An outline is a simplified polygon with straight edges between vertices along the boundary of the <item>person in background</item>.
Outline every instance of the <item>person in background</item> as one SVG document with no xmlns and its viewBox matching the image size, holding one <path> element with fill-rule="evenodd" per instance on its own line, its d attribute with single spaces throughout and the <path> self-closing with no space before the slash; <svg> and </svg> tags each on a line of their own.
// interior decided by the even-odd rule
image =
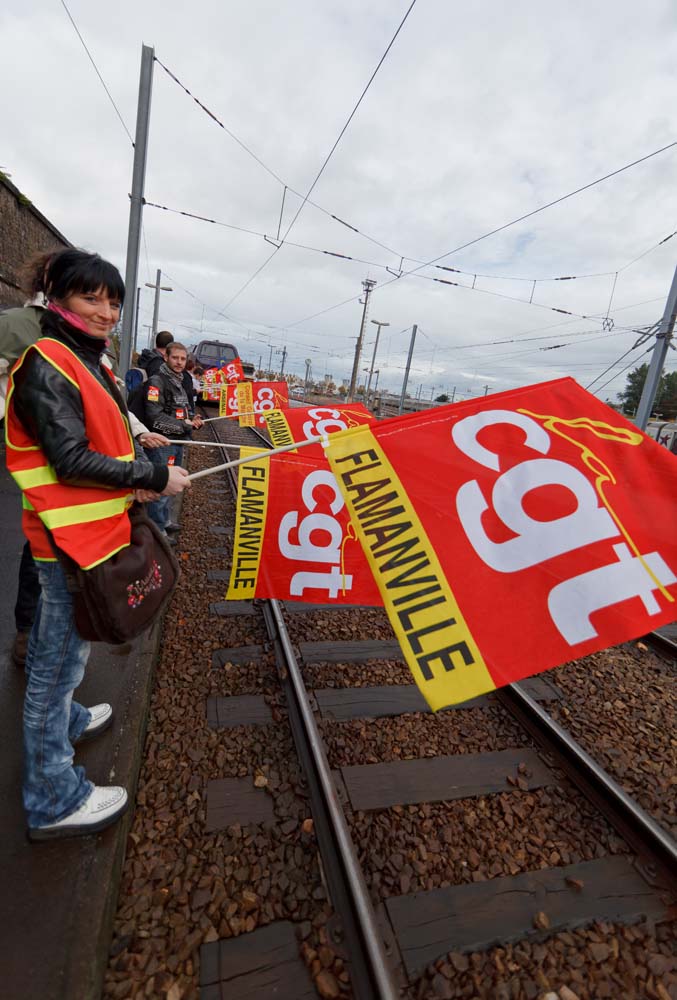
<svg viewBox="0 0 677 1000">
<path fill-rule="evenodd" d="M 203 369 L 198 365 L 191 356 L 187 365 L 187 369 L 190 373 L 193 385 L 193 390 L 194 398 L 196 402 L 201 389 L 201 377 L 203 373 Z M 189 362 L 193 366 L 189 369 L 188 367 Z"/>
<path fill-rule="evenodd" d="M 189 440 L 193 429 L 202 426 L 201 418 L 193 414 L 190 402 L 184 386 L 184 376 L 187 359 L 187 351 L 184 345 L 174 341 L 167 348 L 167 359 L 156 375 L 144 384 L 146 416 L 152 430 L 173 439 Z M 163 497 L 149 504 L 148 511 L 150 517 L 165 534 L 180 530 L 179 525 L 171 522 L 169 512 L 169 497 Z M 147 452 L 150 461 L 155 464 L 175 466 L 182 464 L 183 450 L 181 444 L 174 444 Z"/>
<path fill-rule="evenodd" d="M 48 305 L 40 318 L 42 337 L 26 350 L 10 375 L 5 426 L 7 466 L 24 494 L 23 526 L 38 568 L 41 594 L 28 645 L 24 710 L 24 763 L 23 796 L 29 839 L 36 841 L 96 832 L 116 821 L 127 808 L 127 791 L 120 786 L 98 787 L 88 780 L 82 766 L 73 767 L 74 744 L 103 732 L 112 721 L 112 707 L 105 703 L 89 709 L 73 700 L 73 693 L 82 680 L 90 648 L 75 626 L 72 600 L 55 546 L 84 568 L 100 563 L 129 543 L 131 531 L 128 511 L 130 492 L 140 502 L 179 493 L 190 484 L 185 470 L 150 464 L 131 436 L 126 407 L 111 371 L 100 362 L 109 335 L 119 317 L 125 290 L 118 270 L 98 255 L 70 248 L 52 255 L 43 276 Z"/>
<path fill-rule="evenodd" d="M 30 296 L 23 306 L 3 311 L 0 315 L 0 364 L 3 370 L 0 380 L 0 406 L 4 417 L 9 371 L 26 349 L 41 336 L 40 319 L 46 304 L 39 277 L 33 280 L 32 274 L 42 275 L 52 253 L 43 253 L 32 259 L 27 282 Z M 16 631 L 10 655 L 16 667 L 24 667 L 29 636 L 35 616 L 40 590 L 38 575 L 28 541 L 23 546 L 19 570 L 17 596 L 14 612 Z"/>
<path fill-rule="evenodd" d="M 54 251 L 32 256 L 22 270 L 22 285 L 30 297 L 23 307 L 10 309 L 0 313 L 0 364 L 5 361 L 6 375 L 26 349 L 42 336 L 40 321 L 47 305 L 44 288 L 44 276 L 49 263 L 54 256 Z M 24 668 L 29 637 L 35 616 L 40 590 L 37 572 L 28 541 L 25 541 L 19 568 L 17 596 L 14 612 L 16 631 L 10 655 L 15 667 Z M 150 449 L 169 444 L 164 436 L 150 432 L 147 427 L 130 412 L 129 419 L 133 437 L 142 447 Z M 2 417 L 4 413 L 7 378 L 0 380 Z M 102 363 L 112 368 L 112 362 L 108 354 L 104 353 L 101 358 Z M 119 387 L 124 384 L 118 379 Z"/>
<path fill-rule="evenodd" d="M 145 348 L 141 353 L 138 359 L 138 367 L 144 370 L 148 380 L 157 373 L 166 359 L 166 350 L 169 344 L 173 342 L 174 336 L 167 330 L 158 332 L 155 339 L 155 350 L 150 350 Z"/>
<path fill-rule="evenodd" d="M 188 355 L 186 362 L 185 370 L 182 375 L 183 384 L 189 403 L 189 409 L 191 418 L 195 416 L 196 406 L 197 392 L 193 375 L 195 368 L 195 362 L 192 356 Z"/>
</svg>

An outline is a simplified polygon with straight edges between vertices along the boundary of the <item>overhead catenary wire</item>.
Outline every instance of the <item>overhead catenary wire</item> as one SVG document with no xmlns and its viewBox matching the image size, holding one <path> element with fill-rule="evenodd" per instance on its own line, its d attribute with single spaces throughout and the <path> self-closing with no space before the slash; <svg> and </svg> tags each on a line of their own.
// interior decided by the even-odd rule
<svg viewBox="0 0 677 1000">
<path fill-rule="evenodd" d="M 277 172 L 270 167 L 210 110 L 200 99 L 196 97 L 156 55 L 156 61 L 175 83 L 188 94 L 195 103 L 274 179 L 283 187 L 283 195 L 280 221 L 281 221 L 286 193 L 289 192 L 302 200 L 304 196 L 283 179 Z M 395 250 L 346 221 L 309 198 L 305 198 L 308 203 L 325 215 L 383 249 L 397 257 L 403 256 Z"/>
<path fill-rule="evenodd" d="M 424 267 L 432 265 L 461 274 L 472 275 L 474 280 L 479 276 L 504 280 L 511 280 L 506 276 L 500 276 L 467 272 L 458 269 L 443 267 L 435 262 L 499 232 L 542 211 L 592 187 L 677 145 L 677 143 L 673 142 L 608 173 L 597 179 L 549 202 L 542 206 L 484 234 L 469 242 L 452 250 L 429 262 L 423 262 L 417 267 L 399 275 L 388 281 L 381 288 L 385 287 L 401 277 L 415 274 Z M 415 3 L 413 0 L 384 55 L 372 75 L 359 100 L 310 188 L 280 243 L 239 290 L 229 301 L 224 308 L 228 307 L 262 271 L 284 243 L 286 237 L 298 217 L 329 160 L 377 72 Z M 619 272 L 638 260 L 657 247 L 668 241 L 676 233 L 672 233 L 663 239 L 657 244 L 630 261 L 616 272 L 600 272 L 596 274 L 556 276 L 551 278 L 540 278 L 530 279 L 514 276 L 512 280 L 522 280 L 531 281 L 534 286 L 539 282 L 573 280 L 584 277 L 597 277 L 614 275 L 614 281 L 606 314 L 602 322 L 607 322 Z M 265 234 L 224 223 L 220 223 L 213 219 L 191 213 L 173 209 L 153 203 L 147 203 L 155 207 L 174 212 L 215 224 L 261 237 L 271 242 Z M 290 245 L 311 251 L 358 262 L 374 267 L 384 267 L 389 270 L 388 266 L 376 262 L 368 261 L 348 255 L 313 247 L 290 243 Z M 192 94 L 164 64 L 157 60 L 162 67 L 191 97 L 196 103 L 226 131 L 232 133 Z M 352 297 L 311 316 L 287 325 L 287 327 L 298 325 L 343 305 L 355 301 L 359 296 Z M 283 185 L 285 195 L 288 188 L 285 182 L 238 139 L 233 136 L 239 143 L 251 155 L 273 176 Z M 593 316 L 573 313 L 572 311 L 550 306 L 540 303 L 534 303 L 531 298 L 528 303 L 544 308 L 581 318 L 594 318 Z M 527 303 L 527 300 L 519 299 L 486 289 L 477 289 L 473 282 L 472 289 L 518 301 Z M 440 279 L 429 279 L 466 288 L 470 287 L 460 283 L 447 281 Z M 225 315 L 223 309 L 216 315 Z M 354 231 L 359 232 L 355 227 L 350 226 Z M 401 263 L 406 258 L 402 257 Z"/>
<path fill-rule="evenodd" d="M 281 223 L 284 202 L 287 191 L 300 198 L 304 197 L 289 184 L 230 129 L 198 98 L 194 95 L 184 83 L 156 56 L 156 61 L 167 74 L 194 102 L 273 178 L 284 188 L 280 218 Z M 480 277 L 488 279 L 521 281 L 536 284 L 543 282 L 576 280 L 617 275 L 621 271 L 635 263 L 677 234 L 675 231 L 642 253 L 614 271 L 534 278 L 525 276 L 499 275 L 446 267 L 435 263 L 435 266 L 469 276 Z M 401 252 L 376 239 L 312 200 L 306 194 L 305 201 L 340 224 L 376 245 L 404 261 L 411 261 L 421 266 L 430 266 L 430 262 L 426 262 Z M 606 175 L 593 182 L 522 217 L 479 238 L 483 239 L 529 217 L 539 211 L 551 206 L 625 170 L 671 147 L 673 143 L 653 153 Z M 467 244 L 463 247 L 448 252 L 442 256 L 447 256 L 473 244 Z M 410 7 L 401 24 L 409 14 Z M 278 224 L 278 240 L 280 227 Z M 216 221 L 206 219 L 203 221 Z M 192 213 L 180 213 L 189 215 Z"/>
<path fill-rule="evenodd" d="M 144 199 L 144 204 L 148 207 L 159 209 L 168 212 L 236 231 L 245 234 L 261 238 L 270 244 L 271 238 L 266 233 L 240 226 L 227 223 L 211 218 L 183 210 L 176 209 Z M 284 240 L 286 246 L 363 264 L 367 266 L 387 270 L 387 265 L 331 250 L 300 244 L 292 241 Z"/>
<path fill-rule="evenodd" d="M 288 225 L 280 243 L 253 274 L 229 300 L 224 306 L 224 309 L 228 308 L 260 274 L 281 248 L 304 208 L 312 192 L 317 184 L 366 95 L 417 1 L 412 0 L 395 32 L 347 119 L 309 188 L 294 216 Z"/>
<path fill-rule="evenodd" d="M 677 141 L 673 141 L 651 152 L 599 177 L 594 180 L 548 202 L 506 223 L 496 227 L 410 270 L 405 271 L 380 285 L 377 290 L 381 292 L 394 282 L 418 273 L 423 267 L 431 266 L 448 257 L 478 243 L 546 210 L 602 183 L 677 146 Z M 361 296 L 357 295 L 287 325 L 294 326 L 301 324 L 342 306 L 359 300 Z"/>
<path fill-rule="evenodd" d="M 580 313 L 539 302 L 534 302 L 533 298 L 525 299 L 477 286 L 421 274 L 416 274 L 417 279 L 433 281 L 501 298 L 583 319 L 593 319 L 598 317 Z M 263 232 L 224 222 L 202 215 L 174 208 L 144 199 L 144 204 L 149 207 L 190 218 L 260 238 L 270 242 L 270 238 Z M 331 250 L 320 248 L 285 240 L 286 246 L 361 264 L 374 268 L 391 271 L 386 264 L 357 257 Z M 613 288 L 605 319 L 599 319 L 603 324 L 608 318 L 617 278 L 619 272 L 600 272 L 602 273 L 578 276 L 591 278 L 615 275 Z M 565 278 L 533 279 L 523 279 L 519 278 L 513 280 L 546 281 L 574 280 L 577 276 Z M 470 276 L 473 272 L 465 272 L 451 268 L 443 269 Z M 492 276 L 475 274 L 474 277 L 490 277 Z M 216 311 L 219 316 L 226 313 Z"/>
<path fill-rule="evenodd" d="M 115 111 L 117 116 L 129 138 L 133 147 L 134 145 L 134 140 L 120 112 L 86 43 L 71 13 L 64 0 L 60 1 L 83 47 Z"/>
<path fill-rule="evenodd" d="M 639 355 L 640 356 L 634 358 L 627 364 L 620 371 L 616 373 L 608 380 L 596 389 L 593 394 L 596 394 L 600 392 L 626 371 L 638 362 L 640 358 L 649 352 L 652 348 L 650 347 Z M 589 389 L 590 385 L 585 388 Z M 591 385 L 595 383 L 594 382 L 589 384 Z M 611 369 L 607 369 L 608 372 Z M 597 379 L 593 380 L 597 382 Z"/>
<path fill-rule="evenodd" d="M 585 388 L 589 390 L 593 385 L 613 368 L 617 365 L 638 346 L 634 344 L 615 361 L 597 376 L 593 381 L 588 384 Z"/>
</svg>

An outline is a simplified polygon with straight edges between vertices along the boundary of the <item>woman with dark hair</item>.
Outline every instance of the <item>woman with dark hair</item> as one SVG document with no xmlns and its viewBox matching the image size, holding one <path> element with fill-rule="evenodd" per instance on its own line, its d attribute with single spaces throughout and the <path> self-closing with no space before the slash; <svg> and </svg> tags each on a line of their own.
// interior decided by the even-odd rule
<svg viewBox="0 0 677 1000">
<path fill-rule="evenodd" d="M 97 787 L 87 780 L 83 767 L 73 767 L 73 744 L 102 732 L 112 721 L 112 707 L 103 704 L 87 710 L 72 699 L 73 692 L 82 680 L 90 646 L 76 631 L 71 597 L 54 547 L 63 551 L 83 569 L 92 568 L 130 543 L 130 524 L 127 512 L 131 498 L 144 501 L 180 493 L 189 483 L 185 469 L 150 465 L 131 437 L 127 409 L 109 369 L 100 362 L 107 339 L 119 317 L 125 289 L 118 269 L 96 254 L 70 249 L 52 255 L 42 278 L 48 306 L 41 318 L 42 338 L 28 348 L 12 371 L 8 392 L 6 422 L 7 466 L 23 492 L 23 526 L 38 568 L 42 593 L 28 646 L 24 711 L 24 802 L 30 839 L 38 840 L 96 832 L 115 821 L 126 810 L 127 794 L 122 787 Z"/>
</svg>

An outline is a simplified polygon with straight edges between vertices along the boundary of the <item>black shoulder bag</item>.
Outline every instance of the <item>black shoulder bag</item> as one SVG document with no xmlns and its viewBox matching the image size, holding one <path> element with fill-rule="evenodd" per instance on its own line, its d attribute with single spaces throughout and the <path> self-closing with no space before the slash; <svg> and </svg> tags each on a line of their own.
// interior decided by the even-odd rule
<svg viewBox="0 0 677 1000">
<path fill-rule="evenodd" d="M 50 532 L 50 540 L 65 573 L 68 588 L 73 597 L 74 619 L 78 633 L 85 640 L 122 644 L 136 637 L 150 627 L 166 608 L 180 577 L 179 564 L 164 535 L 143 511 L 141 505 L 134 503 L 128 512 L 131 524 L 130 544 L 90 570 L 84 570 L 56 546 Z"/>
</svg>

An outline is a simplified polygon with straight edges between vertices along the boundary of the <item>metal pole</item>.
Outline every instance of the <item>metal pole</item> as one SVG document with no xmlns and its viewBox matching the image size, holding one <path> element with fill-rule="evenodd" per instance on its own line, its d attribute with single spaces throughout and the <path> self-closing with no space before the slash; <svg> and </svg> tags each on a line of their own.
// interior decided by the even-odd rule
<svg viewBox="0 0 677 1000">
<path fill-rule="evenodd" d="M 138 264 L 140 247 L 150 113 L 154 59 L 154 48 L 143 44 L 139 87 L 132 184 L 125 278 L 125 285 L 128 292 L 137 287 L 138 277 Z M 120 360 L 120 371 L 123 377 L 131 362 L 134 313 L 132 298 L 132 308 L 123 309 Z"/>
<path fill-rule="evenodd" d="M 390 325 L 391 324 L 373 320 L 370 321 L 377 326 L 377 332 L 369 374 L 365 397 L 365 405 L 369 406 L 369 395 L 376 357 L 380 334 L 381 327 Z"/>
<path fill-rule="evenodd" d="M 270 345 L 269 359 L 268 372 L 269 377 L 272 371 L 272 359 L 273 347 L 274 346 Z"/>
<path fill-rule="evenodd" d="M 137 286 L 135 302 L 134 323 L 134 333 L 132 349 L 132 355 L 137 350 L 138 328 L 140 298 L 141 288 Z M 130 357 L 130 364 L 131 362 L 131 355 Z"/>
<path fill-rule="evenodd" d="M 309 376 L 311 365 L 311 359 L 306 359 L 305 362 L 306 368 L 304 386 L 304 392 L 303 396 L 304 400 L 307 398 L 308 390 L 308 386 Z"/>
<path fill-rule="evenodd" d="M 403 412 L 406 390 L 413 353 L 417 330 L 417 324 L 413 324 L 412 333 L 403 384 L 398 413 L 400 414 Z"/>
<path fill-rule="evenodd" d="M 157 335 L 159 308 L 161 277 L 161 270 L 157 269 L 156 274 L 156 278 L 154 300 L 154 307 L 152 325 L 152 333 L 154 342 Z"/>
<path fill-rule="evenodd" d="M 364 290 L 364 306 L 359 334 L 356 346 L 355 355 L 347 402 L 352 402 L 355 392 L 365 327 L 370 294 L 377 281 L 370 279 L 365 279 L 362 283 Z"/>
<path fill-rule="evenodd" d="M 635 425 L 644 430 L 651 415 L 664 365 L 665 359 L 672 335 L 674 326 L 677 307 L 677 267 L 676 267 L 658 332 L 642 394 L 635 419 Z"/>
</svg>

